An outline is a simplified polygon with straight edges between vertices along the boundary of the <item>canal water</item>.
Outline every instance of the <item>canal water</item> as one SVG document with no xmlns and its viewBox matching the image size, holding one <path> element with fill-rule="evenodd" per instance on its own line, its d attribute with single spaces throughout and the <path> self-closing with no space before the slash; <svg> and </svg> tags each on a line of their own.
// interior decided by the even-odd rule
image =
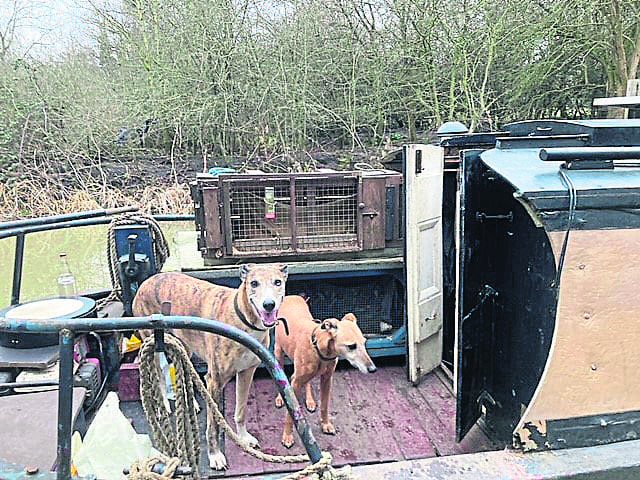
<svg viewBox="0 0 640 480">
<path fill-rule="evenodd" d="M 50 297 L 57 296 L 57 278 L 60 273 L 59 253 L 63 252 L 67 254 L 71 270 L 76 279 L 78 293 L 85 293 L 110 289 L 111 285 L 107 260 L 107 225 L 100 225 L 33 233 L 26 235 L 20 303 Z M 202 265 L 202 259 L 197 249 L 195 225 L 191 220 L 178 222 L 162 222 L 160 226 L 169 244 L 170 255 L 162 271 L 179 271 L 182 267 L 196 268 Z M 15 245 L 15 238 L 0 239 L 0 309 L 8 307 L 11 302 Z"/>
</svg>

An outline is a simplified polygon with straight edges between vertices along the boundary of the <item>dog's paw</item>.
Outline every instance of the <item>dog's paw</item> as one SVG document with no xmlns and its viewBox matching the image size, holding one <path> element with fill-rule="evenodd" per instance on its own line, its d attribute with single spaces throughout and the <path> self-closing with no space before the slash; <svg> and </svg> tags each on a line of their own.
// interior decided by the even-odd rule
<svg viewBox="0 0 640 480">
<path fill-rule="evenodd" d="M 331 435 L 337 434 L 335 428 L 332 423 L 328 422 L 329 423 L 323 423 L 322 425 L 322 429 L 323 433 Z"/>
<path fill-rule="evenodd" d="M 314 399 L 311 399 L 307 398 L 305 403 L 306 407 L 309 412 L 315 412 L 317 408 L 317 405 Z"/>
<path fill-rule="evenodd" d="M 225 455 L 221 452 L 216 452 L 212 454 L 209 452 L 209 460 L 210 468 L 216 470 L 227 470 L 228 466 Z"/>
<path fill-rule="evenodd" d="M 291 434 L 283 433 L 282 439 L 281 442 L 286 448 L 290 448 L 293 446 L 294 442 L 294 438 L 293 434 Z"/>
<path fill-rule="evenodd" d="M 258 440 L 252 435 L 246 431 L 239 435 L 241 440 L 249 445 L 254 448 L 259 449 L 260 447 Z"/>
<path fill-rule="evenodd" d="M 278 394 L 275 400 L 275 405 L 277 408 L 281 408 L 284 404 L 284 402 L 281 395 L 279 394 Z"/>
</svg>

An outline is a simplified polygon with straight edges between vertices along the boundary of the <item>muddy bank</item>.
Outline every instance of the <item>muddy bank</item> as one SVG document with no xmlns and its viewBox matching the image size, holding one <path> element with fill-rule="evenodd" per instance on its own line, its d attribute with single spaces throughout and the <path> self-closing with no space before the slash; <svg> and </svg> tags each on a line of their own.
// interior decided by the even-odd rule
<svg viewBox="0 0 640 480">
<path fill-rule="evenodd" d="M 238 171 L 257 170 L 267 173 L 297 172 L 312 171 L 319 168 L 330 168 L 338 171 L 359 168 L 380 168 L 386 152 L 373 150 L 358 152 L 321 152 L 251 158 L 213 159 L 194 156 L 179 158 L 145 152 L 134 155 L 95 159 L 50 161 L 24 165 L 0 185 L 0 222 L 25 218 L 55 215 L 80 211 L 135 205 L 143 212 L 154 214 L 188 214 L 194 212 L 188 184 L 195 179 L 197 173 L 213 167 L 231 167 Z"/>
<path fill-rule="evenodd" d="M 340 171 L 345 170 L 382 167 L 386 162 L 390 161 L 389 154 L 394 147 L 386 149 L 372 149 L 364 151 L 348 152 L 342 151 L 328 152 L 324 151 L 274 155 L 267 157 L 236 157 L 228 159 L 199 157 L 194 156 L 177 159 L 160 155 L 144 155 L 105 160 L 91 166 L 90 175 L 93 181 L 107 184 L 116 189 L 136 190 L 149 186 L 156 186 L 182 184 L 186 185 L 195 178 L 196 174 L 214 167 L 229 167 L 241 172 L 249 170 L 256 170 L 266 173 L 289 173 L 311 171 L 321 168 L 328 168 Z"/>
</svg>

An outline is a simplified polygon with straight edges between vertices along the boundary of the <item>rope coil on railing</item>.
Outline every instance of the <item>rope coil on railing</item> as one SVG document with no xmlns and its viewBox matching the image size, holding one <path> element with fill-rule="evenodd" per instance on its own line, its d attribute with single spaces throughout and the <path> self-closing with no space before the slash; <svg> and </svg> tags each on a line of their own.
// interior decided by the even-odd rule
<svg viewBox="0 0 640 480">
<path fill-rule="evenodd" d="M 261 460 L 273 463 L 298 463 L 310 461 L 308 455 L 279 456 L 264 453 L 252 447 L 241 439 L 226 421 L 191 362 L 188 354 L 182 343 L 175 336 L 165 335 L 165 350 L 174 366 L 176 375 L 176 423 L 175 434 L 170 418 L 170 414 L 164 405 L 161 388 L 165 388 L 163 375 L 154 359 L 154 344 L 153 337 L 147 337 L 140 348 L 140 390 L 143 407 L 152 430 L 153 437 L 158 449 L 193 467 L 194 477 L 198 477 L 198 466 L 200 454 L 199 431 L 194 400 L 197 392 L 205 401 L 216 422 L 235 443 L 247 453 Z M 323 458 L 318 462 L 309 466 L 303 470 L 286 476 L 283 480 L 297 480 L 314 473 L 329 472 L 329 478 L 352 478 L 350 471 L 342 472 L 331 469 L 332 456 L 327 452 L 323 452 Z"/>
</svg>

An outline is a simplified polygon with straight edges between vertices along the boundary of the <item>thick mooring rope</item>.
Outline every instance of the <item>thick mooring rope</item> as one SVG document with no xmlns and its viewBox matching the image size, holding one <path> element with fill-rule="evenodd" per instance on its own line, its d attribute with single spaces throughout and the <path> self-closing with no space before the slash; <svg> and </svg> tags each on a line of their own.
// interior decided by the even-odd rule
<svg viewBox="0 0 640 480">
<path fill-rule="evenodd" d="M 180 464 L 180 460 L 176 457 L 169 459 L 163 456 L 158 457 L 152 457 L 134 462 L 128 475 L 128 480 L 165 480 L 173 477 Z M 160 462 L 165 465 L 164 472 L 160 474 L 153 471 L 153 467 Z"/>
<path fill-rule="evenodd" d="M 156 220 L 149 215 L 134 212 L 123 214 L 113 218 L 110 223 L 108 228 L 107 243 L 107 258 L 110 277 L 112 286 L 112 290 L 108 297 L 103 299 L 98 302 L 98 307 L 101 307 L 110 302 L 115 301 L 122 301 L 122 286 L 120 277 L 121 267 L 116 249 L 115 228 L 124 225 L 138 224 L 149 225 L 151 229 L 154 259 L 157 271 L 160 271 L 166 260 L 170 255 L 168 243 Z"/>
<path fill-rule="evenodd" d="M 154 344 L 153 337 L 146 338 L 140 349 L 140 390 L 143 407 L 151 428 L 156 447 L 166 454 L 174 456 L 194 468 L 194 476 L 198 476 L 198 466 L 200 454 L 199 431 L 194 400 L 196 391 L 206 400 L 208 408 L 217 423 L 242 450 L 260 460 L 273 463 L 298 463 L 310 461 L 308 455 L 283 456 L 266 454 L 252 447 L 241 439 L 229 425 L 194 368 L 184 347 L 178 339 L 170 335 L 165 335 L 165 350 L 174 366 L 176 375 L 176 421 L 175 434 L 169 414 L 162 401 L 163 395 L 161 388 L 165 388 L 164 377 L 154 359 Z M 322 459 L 301 471 L 286 476 L 281 480 L 295 480 L 315 474 L 321 478 L 353 480 L 349 468 L 337 470 L 331 469 L 332 456 L 324 451 Z"/>
</svg>

